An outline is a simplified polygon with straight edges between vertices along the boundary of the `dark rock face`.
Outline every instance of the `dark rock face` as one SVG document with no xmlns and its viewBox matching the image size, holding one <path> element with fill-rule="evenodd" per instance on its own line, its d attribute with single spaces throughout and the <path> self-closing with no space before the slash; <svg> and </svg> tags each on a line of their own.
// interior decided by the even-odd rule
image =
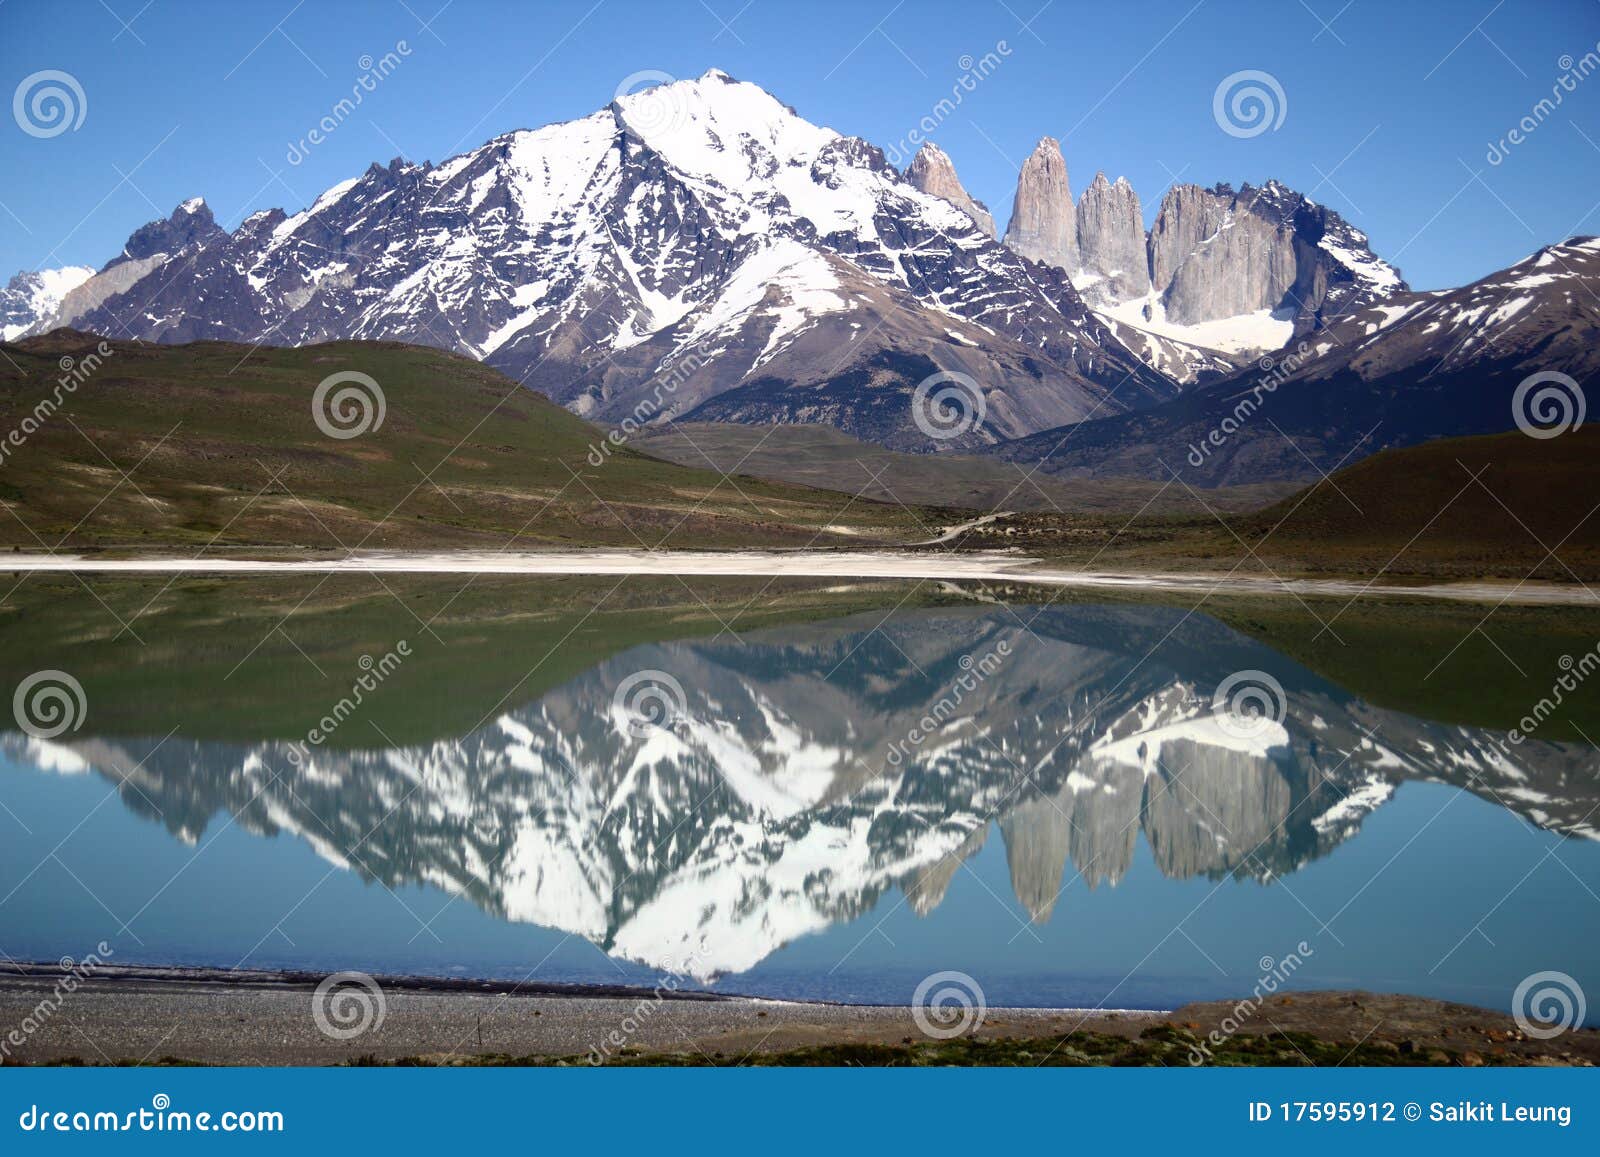
<svg viewBox="0 0 1600 1157">
<path fill-rule="evenodd" d="M 440 165 L 391 162 L 328 190 L 301 213 L 259 212 L 227 235 L 198 201 L 143 229 L 55 321 L 113 336 L 167 342 L 213 339 L 292 345 L 342 338 L 397 340 L 448 348 L 479 358 L 598 423 L 661 420 L 754 381 L 817 388 L 877 356 L 937 353 L 938 370 L 960 371 L 1002 394 L 984 438 L 993 440 L 1172 397 L 1177 386 L 1145 365 L 1086 309 L 1065 276 L 1030 265 L 993 240 L 967 208 L 927 192 L 897 173 L 874 146 L 810 124 L 757 87 L 716 73 L 632 94 L 584 119 L 506 135 Z M 942 184 L 927 162 L 923 178 Z"/>
<path fill-rule="evenodd" d="M 1574 237 L 1464 288 L 1442 293 L 1401 293 L 1345 314 L 1338 303 L 1359 291 L 1329 279 L 1319 322 L 1325 325 L 1268 360 L 1154 408 L 1081 424 L 1060 451 L 1065 431 L 1051 431 L 996 446 L 994 452 L 1021 462 L 1047 459 L 1042 470 L 1067 475 L 1168 479 L 1175 468 L 1192 484 L 1219 485 L 1267 481 L 1314 481 L 1321 473 L 1383 449 L 1414 445 L 1436 437 L 1497 433 L 1515 428 L 1514 391 L 1530 375 L 1554 370 L 1583 383 L 1600 373 L 1594 302 L 1600 294 L 1600 239 Z"/>
<path fill-rule="evenodd" d="M 121 254 L 111 260 L 104 268 L 111 269 L 124 262 L 144 260 L 161 255 L 169 256 L 189 251 L 227 238 L 226 232 L 217 225 L 210 209 L 202 199 L 195 198 L 179 206 L 167 220 L 149 222 L 131 235 Z"/>
</svg>

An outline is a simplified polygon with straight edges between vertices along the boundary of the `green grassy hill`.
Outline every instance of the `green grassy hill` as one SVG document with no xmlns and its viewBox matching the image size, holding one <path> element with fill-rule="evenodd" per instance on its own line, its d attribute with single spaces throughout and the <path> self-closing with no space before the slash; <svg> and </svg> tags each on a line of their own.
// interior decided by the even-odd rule
<svg viewBox="0 0 1600 1157">
<path fill-rule="evenodd" d="M 1537 570 L 1537 577 L 1560 582 L 1600 575 L 1600 430 L 1592 425 L 1543 441 L 1518 432 L 1467 438 L 1443 439 L 1408 448 L 1382 452 L 1337 472 L 1331 479 L 1242 520 L 1237 528 L 1245 540 L 1254 542 L 1271 531 L 1268 548 L 1355 573 L 1426 574 L 1466 578 L 1496 575 L 1521 578 Z"/>
<path fill-rule="evenodd" d="M 1257 512 L 1233 513 L 1212 501 L 1213 492 L 1171 483 L 1170 488 L 1206 502 L 1210 509 L 1200 516 L 1145 514 L 1132 520 L 1109 516 L 1026 513 L 970 532 L 962 542 L 967 547 L 1014 546 L 1065 563 L 1101 570 L 1231 572 L 1248 575 L 1355 577 L 1402 583 L 1423 580 L 1600 581 L 1600 430 L 1589 426 L 1546 441 L 1514 433 L 1442 440 L 1376 454 Z"/>
<path fill-rule="evenodd" d="M 605 433 L 490 368 L 447 352 L 392 343 L 343 342 L 293 349 L 206 343 L 172 347 L 115 342 L 96 366 L 97 337 L 61 331 L 0 349 L 0 545 L 24 549 L 267 546 L 307 549 L 604 545 L 654 548 L 895 542 L 924 536 L 916 518 L 898 506 L 745 478 L 728 481 L 710 469 L 686 468 L 622 448 L 602 457 Z M 330 438 L 313 419 L 313 395 L 321 381 L 339 371 L 360 371 L 378 382 L 386 405 L 382 425 L 350 439 Z M 75 388 L 60 388 L 71 366 L 84 378 Z"/>
</svg>

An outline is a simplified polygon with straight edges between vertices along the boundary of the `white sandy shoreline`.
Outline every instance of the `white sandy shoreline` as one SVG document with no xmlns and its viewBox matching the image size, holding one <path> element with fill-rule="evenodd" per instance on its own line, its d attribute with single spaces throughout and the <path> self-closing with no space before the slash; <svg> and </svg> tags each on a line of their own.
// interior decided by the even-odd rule
<svg viewBox="0 0 1600 1157">
<path fill-rule="evenodd" d="M 622 550 L 573 550 L 533 552 L 375 552 L 337 557 L 266 558 L 145 556 L 117 558 L 66 554 L 0 556 L 0 572 L 23 573 L 177 574 L 364 573 L 539 575 L 651 575 L 1003 581 L 1085 589 L 1353 598 L 1382 596 L 1469 602 L 1600 606 L 1600 592 L 1580 584 L 1490 581 L 1404 585 L 1352 579 L 1293 579 L 1194 572 L 1156 574 L 1073 570 L 1014 553 L 922 553 L 883 551 L 780 551 L 658 552 Z"/>
</svg>

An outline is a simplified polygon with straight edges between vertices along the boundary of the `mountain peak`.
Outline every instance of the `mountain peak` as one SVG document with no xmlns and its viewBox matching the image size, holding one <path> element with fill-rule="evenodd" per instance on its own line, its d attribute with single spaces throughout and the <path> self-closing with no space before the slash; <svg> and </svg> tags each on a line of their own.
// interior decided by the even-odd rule
<svg viewBox="0 0 1600 1157">
<path fill-rule="evenodd" d="M 957 175 L 952 161 L 944 151 L 930 141 L 923 144 L 905 172 L 906 179 L 918 189 L 948 201 L 967 214 L 991 239 L 997 235 L 995 223 L 987 208 L 968 194 Z"/>
<path fill-rule="evenodd" d="M 1055 138 L 1047 136 L 1041 139 L 1025 162 L 1020 173 L 1011 216 L 1004 243 L 1019 255 L 1070 272 L 1078 268 L 1079 260 L 1073 202 L 1067 168 L 1059 143 Z"/>
<path fill-rule="evenodd" d="M 802 162 L 809 164 L 826 144 L 840 136 L 835 131 L 809 123 L 759 85 L 737 80 L 716 69 L 699 78 L 668 81 L 617 96 L 612 106 L 623 127 L 682 172 L 711 177 L 720 183 L 742 187 L 758 181 L 770 181 L 777 169 Z"/>
<path fill-rule="evenodd" d="M 714 69 L 693 79 L 641 73 L 606 106 L 583 118 L 504 134 L 434 166 L 376 165 L 326 189 L 300 212 L 254 214 L 230 234 L 217 230 L 207 210 L 142 228 L 63 319 L 82 326 L 167 343 L 219 338 L 297 344 L 341 338 L 442 345 L 487 362 L 593 421 L 698 414 L 707 420 L 766 421 L 753 415 L 805 414 L 866 438 L 923 452 L 948 449 L 914 424 L 910 406 L 887 408 L 848 386 L 829 394 L 819 419 L 808 386 L 861 373 L 909 397 L 917 382 L 943 369 L 987 382 L 1027 382 L 972 435 L 981 441 L 1029 432 L 1176 391 L 1090 315 L 1065 278 L 1027 267 L 988 236 L 987 211 L 965 192 L 943 150 L 924 150 L 911 180 L 888 165 L 880 148 L 808 121 L 759 86 Z M 668 365 L 685 365 L 669 401 L 660 397 L 658 376 Z M 1044 157 L 1064 199 L 1064 164 L 1052 140 Z"/>
<path fill-rule="evenodd" d="M 1075 271 L 1074 284 L 1095 304 L 1108 304 L 1142 297 L 1150 292 L 1149 273 L 1142 209 L 1131 184 L 1121 177 L 1113 184 L 1101 170 L 1085 191 L 1076 208 L 1076 229 L 1081 267 Z"/>
</svg>

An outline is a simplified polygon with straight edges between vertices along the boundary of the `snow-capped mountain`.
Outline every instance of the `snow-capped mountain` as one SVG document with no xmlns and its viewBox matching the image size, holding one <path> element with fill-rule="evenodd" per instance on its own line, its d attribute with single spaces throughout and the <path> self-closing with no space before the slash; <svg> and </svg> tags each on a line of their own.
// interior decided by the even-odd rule
<svg viewBox="0 0 1600 1157">
<path fill-rule="evenodd" d="M 438 165 L 391 162 L 332 187 L 301 213 L 264 210 L 225 234 L 198 200 L 134 235 L 126 252 L 83 287 L 86 308 L 59 311 L 51 321 L 116 336 L 170 342 L 209 339 L 296 344 L 339 338 L 393 339 L 451 348 L 484 360 L 599 423 L 690 415 L 785 421 L 828 421 L 860 436 L 910 449 L 941 448 L 913 425 L 909 397 L 920 380 L 941 370 L 969 375 L 985 392 L 987 417 L 971 438 L 992 441 L 1171 397 L 1177 386 L 1148 367 L 1083 305 L 1064 274 L 1020 260 L 964 212 L 906 179 L 869 143 L 808 122 L 760 88 L 716 72 L 626 95 L 590 117 L 503 136 Z"/>
<path fill-rule="evenodd" d="M 1397 292 L 1372 305 L 1351 307 L 1283 350 L 1232 377 L 1191 390 L 1177 400 L 1133 414 L 1080 424 L 1060 452 L 1064 431 L 1052 431 L 997 447 L 994 452 L 1026 462 L 1050 455 L 1042 469 L 1077 475 L 1170 478 L 1168 467 L 1184 465 L 1184 448 L 1194 451 L 1184 469 L 1185 480 L 1210 485 L 1277 480 L 1315 480 L 1321 472 L 1382 449 L 1414 445 L 1438 437 L 1496 433 L 1516 428 L 1518 387 L 1533 374 L 1559 372 L 1582 385 L 1600 371 L 1600 238 L 1579 237 L 1544 247 L 1516 264 L 1460 289 L 1423 293 Z M 1211 431 L 1228 432 L 1214 445 Z"/>
<path fill-rule="evenodd" d="M 1184 384 L 1207 380 L 1360 309 L 1407 290 L 1398 272 L 1371 252 L 1366 236 L 1332 210 L 1272 180 L 1260 188 L 1179 184 L 1167 189 L 1151 229 L 1145 230 L 1139 196 L 1125 177 L 1110 181 L 1100 172 L 1074 204 L 1067 166 L 1058 141 L 1043 138 L 1022 167 L 1005 243 L 1021 255 L 1067 272 L 1080 295 L 1146 363 Z"/>
<path fill-rule="evenodd" d="M 70 266 L 62 268 L 16 274 L 0 291 L 0 340 L 10 341 L 22 335 L 56 313 L 67 294 L 93 276 L 95 271 L 90 267 Z"/>
<path fill-rule="evenodd" d="M 1359 702 L 1213 622 L 1162 609 L 1047 609 L 1025 626 L 1007 613 L 932 611 L 749 634 L 743 640 L 639 646 L 463 736 L 395 750 L 316 750 L 294 762 L 281 741 L 253 745 L 92 739 L 56 745 L 10 734 L 0 746 L 12 759 L 63 772 L 95 771 L 120 781 L 123 802 L 192 842 L 225 810 L 247 831 L 296 834 L 330 862 L 393 886 L 424 882 L 464 895 L 490 912 L 583 935 L 617 956 L 706 978 L 749 969 L 795 937 L 861 916 L 895 890 L 926 915 L 997 822 L 1019 900 L 1035 920 L 1048 919 L 1070 863 L 1089 885 L 1116 884 L 1128 872 L 1141 831 L 1164 875 L 1273 880 L 1334 849 L 1406 779 L 1440 779 L 1479 793 L 1547 827 L 1590 838 L 1597 754 L 1587 747 L 1528 741 L 1513 752 L 1494 733 L 1426 723 Z M 1218 715 L 1212 693 L 1234 670 L 1270 665 L 1286 691 L 1282 713 L 1252 722 Z M 643 725 L 617 704 L 617 688 L 642 671 L 683 696 L 670 713 Z"/>
</svg>

